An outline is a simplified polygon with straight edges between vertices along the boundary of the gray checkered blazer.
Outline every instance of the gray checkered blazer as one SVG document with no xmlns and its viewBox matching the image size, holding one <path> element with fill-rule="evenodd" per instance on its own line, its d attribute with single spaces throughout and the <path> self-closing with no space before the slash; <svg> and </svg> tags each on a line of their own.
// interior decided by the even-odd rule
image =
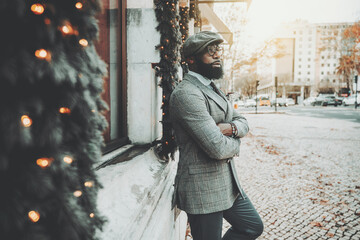
<svg viewBox="0 0 360 240">
<path fill-rule="evenodd" d="M 225 96 L 221 97 L 211 89 L 203 84 L 195 77 L 189 74 L 185 74 L 183 81 L 176 87 L 171 96 L 170 103 L 170 112 L 177 142 L 179 147 L 180 156 L 177 173 L 175 180 L 172 206 L 177 205 L 178 208 L 190 214 L 205 214 L 225 210 L 231 207 L 238 194 L 244 195 L 238 180 L 233 161 L 233 157 L 239 154 L 240 146 L 240 138 L 246 135 L 248 131 L 248 124 L 245 118 L 235 111 L 227 100 Z M 224 136 L 216 124 L 230 122 L 235 123 L 238 129 L 238 134 L 235 138 Z"/>
</svg>

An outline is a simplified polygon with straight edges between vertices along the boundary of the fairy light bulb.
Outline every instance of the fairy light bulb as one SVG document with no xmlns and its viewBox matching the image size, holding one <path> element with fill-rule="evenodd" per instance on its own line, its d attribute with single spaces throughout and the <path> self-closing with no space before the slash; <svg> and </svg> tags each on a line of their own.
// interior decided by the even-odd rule
<svg viewBox="0 0 360 240">
<path fill-rule="evenodd" d="M 78 190 L 73 193 L 73 194 L 75 197 L 79 197 L 82 196 L 82 191 Z"/>
<path fill-rule="evenodd" d="M 65 107 L 61 107 L 59 110 L 60 113 L 63 114 L 70 114 L 71 112 L 71 110 L 69 108 Z"/>
<path fill-rule="evenodd" d="M 84 186 L 89 187 L 93 187 L 94 183 L 93 181 L 86 181 L 84 184 Z"/>
<path fill-rule="evenodd" d="M 65 156 L 63 159 L 64 162 L 70 164 L 74 161 L 73 160 L 70 156 Z"/>
<path fill-rule="evenodd" d="M 50 52 L 44 49 L 39 49 L 35 51 L 35 56 L 40 59 L 45 60 L 49 60 L 51 59 L 51 55 Z"/>
<path fill-rule="evenodd" d="M 79 42 L 79 44 L 83 46 L 83 47 L 87 47 L 88 45 L 88 41 L 85 39 L 80 39 Z"/>
<path fill-rule="evenodd" d="M 44 11 L 45 9 L 43 5 L 36 3 L 37 4 L 33 4 L 31 7 L 31 10 L 34 14 L 39 15 L 41 15 Z"/>
<path fill-rule="evenodd" d="M 28 215 L 29 219 L 33 222 L 38 222 L 40 218 L 40 214 L 36 211 L 33 210 L 29 212 Z"/>
<path fill-rule="evenodd" d="M 76 8 L 78 9 L 82 9 L 83 5 L 81 2 L 77 2 L 75 5 Z"/>
<path fill-rule="evenodd" d="M 64 25 L 60 27 L 61 32 L 65 35 L 69 35 L 74 34 L 74 30 L 72 26 L 69 22 L 66 21 Z"/>
<path fill-rule="evenodd" d="M 42 167 L 40 168 L 45 168 L 50 166 L 53 160 L 52 158 L 38 158 L 36 162 L 38 166 Z"/>
<path fill-rule="evenodd" d="M 94 218 L 95 214 L 94 216 L 94 213 L 91 213 L 89 214 L 90 218 Z"/>
<path fill-rule="evenodd" d="M 30 127 L 32 124 L 32 119 L 27 115 L 23 115 L 21 118 L 21 122 L 24 127 Z"/>
</svg>

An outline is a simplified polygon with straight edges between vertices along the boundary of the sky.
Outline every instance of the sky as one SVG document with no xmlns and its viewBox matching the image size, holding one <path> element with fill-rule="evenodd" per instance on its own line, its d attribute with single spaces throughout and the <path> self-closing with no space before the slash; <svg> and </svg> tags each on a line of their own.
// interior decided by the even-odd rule
<svg viewBox="0 0 360 240">
<path fill-rule="evenodd" d="M 256 41 L 260 41 L 270 36 L 275 28 L 282 22 L 286 22 L 301 18 L 302 19 L 307 20 L 312 23 L 337 22 L 354 22 L 360 20 L 360 0 L 252 0 L 248 13 L 248 23 L 247 30 L 249 34 L 253 35 Z"/>
</svg>

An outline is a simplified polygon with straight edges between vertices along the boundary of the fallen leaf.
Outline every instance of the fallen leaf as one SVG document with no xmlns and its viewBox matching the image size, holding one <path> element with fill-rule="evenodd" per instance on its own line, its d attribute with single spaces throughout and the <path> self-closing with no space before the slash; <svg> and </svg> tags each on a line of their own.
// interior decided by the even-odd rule
<svg viewBox="0 0 360 240">
<path fill-rule="evenodd" d="M 323 227 L 323 224 L 320 222 L 316 222 L 314 221 L 310 223 L 312 225 L 318 227 Z"/>
</svg>

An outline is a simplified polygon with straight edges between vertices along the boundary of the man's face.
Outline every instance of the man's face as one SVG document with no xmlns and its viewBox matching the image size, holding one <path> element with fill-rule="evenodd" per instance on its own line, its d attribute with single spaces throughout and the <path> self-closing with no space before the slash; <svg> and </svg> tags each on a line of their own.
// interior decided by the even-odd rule
<svg viewBox="0 0 360 240">
<path fill-rule="evenodd" d="M 222 48 L 220 47 L 216 44 L 212 45 L 209 45 L 203 53 L 195 58 L 199 73 L 204 76 L 210 79 L 219 79 L 223 77 L 223 70 L 221 58 L 222 54 Z"/>
</svg>

